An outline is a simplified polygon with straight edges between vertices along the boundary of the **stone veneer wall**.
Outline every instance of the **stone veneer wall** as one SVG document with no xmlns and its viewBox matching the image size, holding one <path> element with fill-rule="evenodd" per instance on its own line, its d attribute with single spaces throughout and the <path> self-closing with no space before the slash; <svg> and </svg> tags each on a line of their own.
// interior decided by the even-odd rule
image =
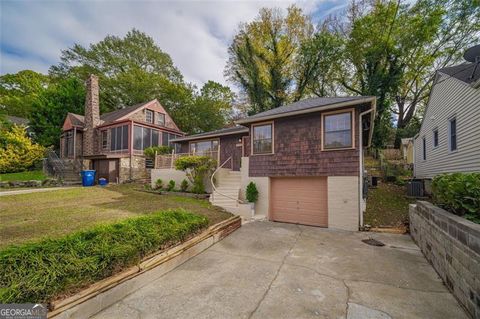
<svg viewBox="0 0 480 319">
<path fill-rule="evenodd" d="M 428 202 L 418 201 L 416 205 L 410 205 L 409 211 L 411 235 L 427 259 L 431 263 L 446 285 L 473 318 L 480 318 L 480 225 L 450 213 Z"/>
</svg>

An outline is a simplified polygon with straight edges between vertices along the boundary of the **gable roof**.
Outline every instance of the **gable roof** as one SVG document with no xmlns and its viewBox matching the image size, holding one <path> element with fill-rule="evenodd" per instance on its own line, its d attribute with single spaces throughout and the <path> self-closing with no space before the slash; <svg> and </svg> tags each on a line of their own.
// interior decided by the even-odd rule
<svg viewBox="0 0 480 319">
<path fill-rule="evenodd" d="M 100 118 L 103 123 L 101 124 L 106 124 L 114 122 L 145 106 L 155 101 L 156 100 L 152 100 L 152 101 L 141 103 L 131 106 L 120 109 L 101 115 Z"/>
<path fill-rule="evenodd" d="M 159 106 L 161 110 L 167 114 L 167 113 L 156 99 L 150 101 L 142 103 L 120 109 L 107 113 L 100 115 L 100 124 L 101 126 L 113 123 L 117 121 L 122 120 L 126 118 L 131 114 L 143 108 L 151 105 L 155 105 Z M 73 126 L 84 128 L 84 117 L 85 116 L 73 113 L 68 113 L 67 116 Z M 169 123 L 174 127 L 169 128 L 176 131 L 181 132 L 180 130 L 169 116 L 167 116 L 170 121 Z"/>
<path fill-rule="evenodd" d="M 7 115 L 6 118 L 7 120 L 13 124 L 22 126 L 26 126 L 25 127 L 29 125 L 29 120 L 25 118 L 14 116 Z"/>
<path fill-rule="evenodd" d="M 207 132 L 196 134 L 170 140 L 172 142 L 178 142 L 185 141 L 202 139 L 206 138 L 237 134 L 246 133 L 250 132 L 248 128 L 243 126 L 236 126 L 232 127 L 224 128 L 221 129 Z"/>
<path fill-rule="evenodd" d="M 476 65 L 476 63 L 465 63 L 458 65 L 444 68 L 437 71 L 457 79 L 466 83 L 471 84 L 479 80 L 480 80 L 480 64 Z"/>
<path fill-rule="evenodd" d="M 376 97 L 368 96 L 352 96 L 350 97 L 326 97 L 312 98 L 303 100 L 253 115 L 237 121 L 236 123 L 240 124 L 256 122 L 264 120 L 313 112 L 323 109 L 333 108 L 360 104 L 374 101 Z"/>
</svg>

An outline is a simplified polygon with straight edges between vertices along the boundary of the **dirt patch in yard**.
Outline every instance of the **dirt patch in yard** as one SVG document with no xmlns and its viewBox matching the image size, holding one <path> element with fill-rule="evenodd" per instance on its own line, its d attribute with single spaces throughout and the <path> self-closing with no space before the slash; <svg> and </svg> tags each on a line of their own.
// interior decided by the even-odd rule
<svg viewBox="0 0 480 319">
<path fill-rule="evenodd" d="M 0 248 L 13 244 L 46 237 L 56 237 L 97 224 L 114 222 L 130 217 L 138 216 L 168 209 L 182 208 L 207 217 L 210 225 L 215 224 L 232 216 L 232 214 L 213 206 L 208 201 L 181 197 L 156 195 L 137 191 L 139 186 L 135 184 L 114 185 L 104 188 L 98 187 L 82 188 L 16 195 L 2 197 L 0 203 Z"/>
<path fill-rule="evenodd" d="M 364 217 L 364 223 L 374 227 L 401 227 L 408 223 L 408 205 L 416 200 L 406 198 L 406 188 L 403 186 L 399 186 L 392 184 L 379 182 L 378 187 L 374 189 L 369 189 L 368 194 L 366 211 Z"/>
</svg>

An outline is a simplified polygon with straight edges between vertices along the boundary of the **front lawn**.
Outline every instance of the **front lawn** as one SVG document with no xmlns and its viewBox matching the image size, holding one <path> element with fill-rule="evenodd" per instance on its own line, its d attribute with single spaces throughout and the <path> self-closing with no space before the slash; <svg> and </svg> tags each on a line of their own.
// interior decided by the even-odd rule
<svg viewBox="0 0 480 319">
<path fill-rule="evenodd" d="M 46 303 L 62 296 L 68 295 L 97 281 L 111 276 L 120 271 L 138 263 L 145 257 L 153 253 L 184 241 L 188 236 L 194 234 L 207 226 L 208 222 L 206 217 L 178 209 L 177 210 L 163 211 L 142 216 L 107 225 L 98 225 L 84 231 L 79 231 L 61 238 L 49 239 L 34 243 L 28 243 L 10 247 L 0 251 L 0 302 L 5 303 Z"/>
<path fill-rule="evenodd" d="M 404 225 L 408 220 L 408 206 L 416 200 L 406 198 L 406 190 L 404 186 L 399 186 L 392 184 L 379 182 L 377 189 L 369 189 L 368 192 L 366 211 L 364 215 L 364 223 L 374 227 L 399 227 Z"/>
<path fill-rule="evenodd" d="M 181 197 L 153 194 L 137 191 L 141 186 L 133 184 L 113 185 L 103 188 L 97 186 L 89 188 L 78 188 L 17 195 L 11 195 L 0 198 L 0 248 L 46 237 L 54 238 L 99 224 L 116 222 L 131 217 L 141 216 L 162 210 L 182 208 L 208 218 L 210 225 L 215 224 L 232 216 L 231 214 L 213 206 L 207 201 Z"/>
<path fill-rule="evenodd" d="M 15 173 L 12 173 L 0 174 L 0 180 L 1 182 L 10 181 L 18 181 L 39 180 L 45 180 L 47 177 L 43 172 L 42 170 L 37 170 L 33 171 L 27 171 Z"/>
</svg>

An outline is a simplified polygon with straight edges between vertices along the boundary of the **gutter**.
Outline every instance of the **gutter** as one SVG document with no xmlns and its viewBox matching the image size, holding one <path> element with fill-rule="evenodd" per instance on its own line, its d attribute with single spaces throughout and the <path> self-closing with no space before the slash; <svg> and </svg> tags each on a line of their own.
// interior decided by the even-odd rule
<svg viewBox="0 0 480 319">
<path fill-rule="evenodd" d="M 359 114 L 359 120 L 359 177 L 359 192 L 358 196 L 359 196 L 358 200 L 359 220 L 359 226 L 361 230 L 364 225 L 362 206 L 363 196 L 363 188 L 364 168 L 363 147 L 363 143 L 362 136 L 363 138 L 362 129 L 362 117 L 367 114 L 371 112 L 371 125 L 369 137 L 369 141 L 368 145 L 370 146 L 373 133 L 375 112 L 376 112 L 376 102 L 374 99 L 373 103 L 373 107 L 370 109 Z"/>
<path fill-rule="evenodd" d="M 198 140 L 206 139 L 215 137 L 233 135 L 241 134 L 250 132 L 248 128 L 245 128 L 245 129 L 237 131 L 213 134 L 207 134 L 200 136 L 193 136 L 195 135 L 183 137 L 170 140 L 170 141 L 174 143 L 187 141 Z"/>
<path fill-rule="evenodd" d="M 322 106 L 314 107 L 306 109 L 278 114 L 267 116 L 255 118 L 247 118 L 235 121 L 235 124 L 240 124 L 240 125 L 244 124 L 270 120 L 279 118 L 311 113 L 344 107 L 366 103 L 375 103 L 376 99 L 375 97 L 366 97 L 362 99 L 357 99 L 349 101 Z"/>
</svg>

